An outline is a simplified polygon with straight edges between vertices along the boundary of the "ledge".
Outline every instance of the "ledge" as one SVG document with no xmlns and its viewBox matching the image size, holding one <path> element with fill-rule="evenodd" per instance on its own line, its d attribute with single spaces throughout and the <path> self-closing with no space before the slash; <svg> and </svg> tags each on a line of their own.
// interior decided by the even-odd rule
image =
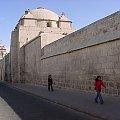
<svg viewBox="0 0 120 120">
<path fill-rule="evenodd" d="M 120 40 L 120 31 L 113 31 L 115 32 L 110 32 L 103 35 L 100 35 L 91 39 L 80 41 L 80 43 L 78 44 L 73 44 L 69 43 L 68 46 L 68 47 L 61 49 L 58 51 L 57 50 L 57 46 L 51 51 L 41 57 L 41 60 L 44 59 L 51 57 L 56 56 L 63 54 L 70 53 L 74 51 L 75 51 L 89 47 L 95 46 L 96 45 L 103 44 L 108 42 L 117 41 L 115 40 Z"/>
</svg>

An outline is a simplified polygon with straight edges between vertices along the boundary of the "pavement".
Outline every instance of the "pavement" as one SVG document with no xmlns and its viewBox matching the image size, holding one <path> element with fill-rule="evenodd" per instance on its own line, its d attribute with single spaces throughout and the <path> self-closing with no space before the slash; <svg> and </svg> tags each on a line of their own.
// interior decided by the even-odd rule
<svg viewBox="0 0 120 120">
<path fill-rule="evenodd" d="M 12 109 L 5 101 L 5 100 L 0 97 L 0 120 L 21 120 L 19 117 Z"/>
<path fill-rule="evenodd" d="M 4 83 L 8 86 L 21 91 L 22 92 L 26 92 L 28 94 L 36 96 L 54 103 L 68 108 L 73 109 L 79 112 L 85 113 L 85 114 L 93 116 L 97 118 L 99 118 L 103 120 L 120 120 L 120 97 L 118 96 L 108 96 L 104 94 L 102 94 L 104 100 L 104 104 L 96 103 L 94 102 L 95 94 L 97 93 L 84 93 L 77 90 L 69 89 L 62 89 L 54 88 L 54 91 L 49 92 L 47 88 L 47 86 L 32 85 L 28 84 L 14 83 Z"/>
</svg>

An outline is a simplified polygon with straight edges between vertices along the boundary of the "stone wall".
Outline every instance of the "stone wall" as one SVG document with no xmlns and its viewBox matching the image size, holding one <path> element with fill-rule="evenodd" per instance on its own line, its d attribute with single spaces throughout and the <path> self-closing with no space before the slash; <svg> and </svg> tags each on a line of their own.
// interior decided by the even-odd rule
<svg viewBox="0 0 120 120">
<path fill-rule="evenodd" d="M 24 52 L 25 56 L 25 82 L 32 83 L 36 84 L 37 83 L 40 81 L 40 74 L 41 76 L 40 70 L 41 72 L 40 68 L 41 68 L 40 66 L 41 62 L 40 64 L 41 51 L 41 47 L 40 36 L 39 36 L 35 38 L 35 40 L 30 41 L 30 42 L 25 45 L 24 44 L 25 54 Z"/>
<path fill-rule="evenodd" d="M 0 60 L 0 79 L 1 81 L 5 81 L 5 73 L 8 72 L 4 70 L 6 70 L 5 67 L 5 61 L 6 63 L 5 58 L 4 56 L 3 59 Z"/>
<path fill-rule="evenodd" d="M 57 55 L 50 57 L 42 59 L 41 63 L 42 69 L 41 68 L 42 82 L 43 80 L 46 85 L 47 83 L 47 78 L 48 74 L 52 74 L 54 81 L 58 87 L 71 88 L 79 89 L 85 91 L 93 91 L 94 89 L 93 83 L 95 78 L 97 75 L 101 75 L 105 82 L 107 87 L 104 92 L 110 94 L 120 94 L 120 69 L 120 39 L 118 39 L 116 40 L 102 44 L 97 45 L 84 48 L 79 50 L 73 51 L 59 55 Z"/>
<path fill-rule="evenodd" d="M 22 47 L 23 45 L 37 36 L 38 36 L 38 35 L 40 31 L 40 30 L 36 28 L 35 30 L 35 27 L 30 27 L 20 26 L 19 33 L 19 40 L 20 44 L 19 47 Z"/>
<path fill-rule="evenodd" d="M 20 82 L 24 83 L 25 81 L 25 47 L 23 45 L 20 49 L 19 60 L 20 71 L 19 72 Z"/>
<path fill-rule="evenodd" d="M 42 33 L 40 34 L 41 38 L 41 48 L 42 48 L 47 45 L 65 36 L 66 35 L 58 34 L 57 32 L 57 34 L 50 32 L 52 33 Z"/>
<path fill-rule="evenodd" d="M 5 66 L 4 70 L 5 68 L 4 75 L 4 80 L 8 82 L 11 82 L 11 78 L 10 67 L 10 53 L 6 54 L 8 55 L 5 55 L 4 59 L 5 61 L 5 65 L 4 68 Z"/>
<path fill-rule="evenodd" d="M 11 61 L 11 69 L 10 67 L 11 71 L 11 77 L 12 81 L 17 82 L 18 80 L 18 54 L 19 48 L 18 50 L 19 46 L 18 48 L 19 44 L 18 39 L 18 31 L 16 30 L 17 31 L 13 31 L 11 35 L 11 39 L 12 37 L 11 42 L 10 50 L 11 56 L 10 55 L 11 59 L 10 57 Z"/>
<path fill-rule="evenodd" d="M 2 80 L 2 76 L 3 68 L 3 60 L 1 58 L 0 63 L 0 80 Z"/>
<path fill-rule="evenodd" d="M 47 85 L 47 75 L 52 74 L 54 80 L 57 87 L 71 88 L 83 90 L 81 91 L 94 91 L 94 87 L 93 83 L 95 78 L 97 75 L 101 75 L 105 82 L 107 87 L 103 92 L 107 94 L 115 94 L 119 95 L 120 93 L 120 39 L 120 12 L 117 12 L 112 15 L 98 21 L 88 26 L 69 35 L 44 47 L 44 52 L 42 57 L 41 58 L 41 78 L 43 82 L 44 80 L 43 84 Z"/>
<path fill-rule="evenodd" d="M 51 74 L 55 83 L 55 86 L 61 88 L 67 88 L 78 89 L 82 91 L 93 92 L 94 90 L 94 80 L 97 75 L 101 75 L 107 87 L 107 88 L 103 90 L 104 93 L 114 95 L 120 95 L 120 12 L 117 12 L 113 14 L 94 23 L 79 30 L 60 39 L 48 45 L 47 45 L 41 49 L 41 37 L 39 36 L 24 46 L 25 64 L 25 82 L 27 83 L 47 85 L 47 78 L 49 74 Z"/>
</svg>

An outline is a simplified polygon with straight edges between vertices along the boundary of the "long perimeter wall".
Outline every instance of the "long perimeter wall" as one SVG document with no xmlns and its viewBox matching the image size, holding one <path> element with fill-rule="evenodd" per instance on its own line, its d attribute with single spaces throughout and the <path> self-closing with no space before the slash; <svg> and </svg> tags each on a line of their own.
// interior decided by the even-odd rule
<svg viewBox="0 0 120 120">
<path fill-rule="evenodd" d="M 29 49 L 27 50 L 28 46 L 33 46 L 33 42 L 29 43 L 28 45 L 24 46 L 26 51 L 25 54 L 25 73 L 27 73 L 27 75 L 32 76 L 32 80 L 28 77 L 24 78 L 27 83 L 38 84 L 47 85 L 47 78 L 49 74 L 51 74 L 55 83 L 55 86 L 61 88 L 69 88 L 78 89 L 82 91 L 87 91 L 92 92 L 94 91 L 94 87 L 93 83 L 95 78 L 97 75 L 101 75 L 107 87 L 107 88 L 103 90 L 104 93 L 109 94 L 116 95 L 120 95 L 120 12 L 117 12 L 113 14 L 96 22 L 77 31 L 48 45 L 41 49 L 37 49 L 41 47 L 36 44 L 38 38 L 34 40 L 34 42 L 36 41 L 35 45 L 37 45 L 37 47 L 32 47 L 30 52 L 29 54 Z M 35 71 L 38 70 L 36 73 L 40 75 L 36 80 Z M 33 70 L 32 72 L 29 66 L 33 66 Z M 33 59 L 32 58 L 34 57 L 35 64 L 32 63 Z M 37 65 L 37 63 L 39 65 L 39 69 Z M 30 75 L 28 75 L 30 70 Z M 39 50 L 40 54 L 38 52 Z M 36 52 L 34 51 L 37 50 Z"/>
</svg>

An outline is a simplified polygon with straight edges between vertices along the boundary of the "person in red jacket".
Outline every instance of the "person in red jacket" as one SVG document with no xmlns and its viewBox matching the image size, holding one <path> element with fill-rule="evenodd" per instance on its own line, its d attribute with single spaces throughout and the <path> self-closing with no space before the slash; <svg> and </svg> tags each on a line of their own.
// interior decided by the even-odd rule
<svg viewBox="0 0 120 120">
<path fill-rule="evenodd" d="M 96 92 L 97 93 L 95 98 L 95 102 L 98 103 L 98 97 L 101 103 L 102 104 L 103 104 L 103 100 L 101 94 L 101 86 L 105 87 L 106 89 L 106 87 L 101 79 L 101 76 L 97 76 L 97 78 L 95 80 L 95 85 L 94 83 Z"/>
</svg>

